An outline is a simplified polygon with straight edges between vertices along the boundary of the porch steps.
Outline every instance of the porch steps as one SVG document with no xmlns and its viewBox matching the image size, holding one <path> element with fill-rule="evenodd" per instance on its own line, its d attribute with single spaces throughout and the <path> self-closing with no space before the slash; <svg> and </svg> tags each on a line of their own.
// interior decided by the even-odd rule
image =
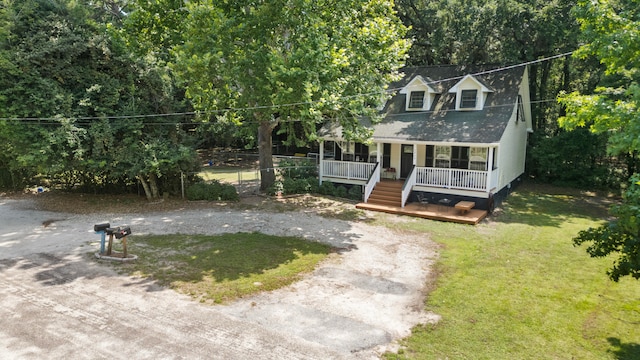
<svg viewBox="0 0 640 360">
<path fill-rule="evenodd" d="M 384 180 L 377 183 L 370 196 L 366 204 L 377 205 L 390 206 L 394 206 L 401 207 L 402 191 L 403 181 Z"/>
</svg>

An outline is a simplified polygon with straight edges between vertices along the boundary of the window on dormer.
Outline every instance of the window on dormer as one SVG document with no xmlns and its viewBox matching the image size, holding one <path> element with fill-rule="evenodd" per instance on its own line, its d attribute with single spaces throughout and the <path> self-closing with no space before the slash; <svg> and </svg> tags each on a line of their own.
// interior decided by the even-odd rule
<svg viewBox="0 0 640 360">
<path fill-rule="evenodd" d="M 408 108 L 413 109 L 422 109 L 424 105 L 424 103 L 425 91 L 411 91 L 410 94 L 409 104 Z"/>
<path fill-rule="evenodd" d="M 461 90 L 460 108 L 476 108 L 477 96 L 477 90 Z"/>
</svg>

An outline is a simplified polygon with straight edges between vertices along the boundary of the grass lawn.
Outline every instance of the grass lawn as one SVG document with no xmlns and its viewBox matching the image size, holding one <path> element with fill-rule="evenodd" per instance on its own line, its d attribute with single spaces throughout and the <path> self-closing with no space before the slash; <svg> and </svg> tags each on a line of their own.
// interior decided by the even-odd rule
<svg viewBox="0 0 640 360">
<path fill-rule="evenodd" d="M 581 230 L 597 224 L 608 215 L 604 209 L 609 205 L 600 203 L 598 199 L 574 191 L 551 188 L 524 187 L 512 194 L 503 206 L 505 212 L 494 217 L 491 222 L 473 226 L 418 220 L 400 224 L 389 223 L 384 225 L 429 233 L 434 240 L 442 245 L 437 284 L 427 299 L 426 309 L 443 316 L 437 325 L 416 327 L 412 336 L 404 341 L 405 348 L 398 354 L 386 354 L 388 359 L 640 359 L 640 281 L 626 278 L 617 283 L 610 281 L 605 274 L 613 259 L 591 259 L 583 247 L 577 248 L 572 245 L 572 238 Z"/>
<path fill-rule="evenodd" d="M 137 262 L 122 264 L 121 269 L 131 274 L 151 278 L 178 291 L 189 295 L 202 302 L 211 303 L 222 303 L 262 291 L 267 291 L 283 287 L 299 279 L 301 274 L 312 271 L 318 263 L 328 256 L 331 250 L 329 246 L 292 237 L 279 237 L 256 233 L 239 233 L 214 236 L 170 235 L 136 236 L 128 251 L 139 256 Z"/>
</svg>

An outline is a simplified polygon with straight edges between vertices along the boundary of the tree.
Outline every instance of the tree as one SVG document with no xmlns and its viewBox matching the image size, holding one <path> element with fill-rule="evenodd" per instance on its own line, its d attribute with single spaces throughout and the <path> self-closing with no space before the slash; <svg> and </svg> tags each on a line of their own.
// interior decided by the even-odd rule
<svg viewBox="0 0 640 360">
<path fill-rule="evenodd" d="M 612 206 L 611 213 L 615 219 L 602 226 L 581 231 L 573 242 L 577 246 L 590 242 L 586 250 L 592 257 L 603 257 L 613 254 L 619 254 L 612 267 L 607 273 L 611 279 L 617 282 L 621 277 L 629 275 L 636 279 L 640 279 L 640 177 L 637 173 L 631 178 L 629 186 L 623 194 L 623 200 L 621 204 Z"/>
<path fill-rule="evenodd" d="M 602 79 L 599 85 L 591 95 L 574 92 L 560 96 L 559 100 L 566 108 L 567 115 L 559 120 L 560 125 L 567 129 L 587 128 L 596 133 L 609 133 L 608 150 L 610 154 L 617 156 L 627 156 L 637 160 L 640 152 L 640 56 L 640 0 L 606 0 L 592 1 L 580 0 L 575 9 L 586 43 L 574 56 L 584 58 L 594 55 L 605 67 L 607 76 Z M 632 168 L 628 187 L 624 192 L 621 204 L 612 208 L 611 212 L 615 219 L 602 226 L 581 232 L 573 241 L 578 245 L 587 242 L 593 243 L 587 250 L 591 256 L 604 256 L 616 252 L 620 256 L 608 274 L 615 281 L 628 274 L 640 280 L 640 178 L 637 168 Z"/>
<path fill-rule="evenodd" d="M 36 0 L 14 1 L 3 0 L 0 13 L 0 61 L 0 144 L 0 173 L 3 183 L 11 185 L 30 180 L 37 174 L 43 174 L 56 185 L 93 190 L 125 190 L 140 181 L 148 198 L 157 198 L 163 190 L 160 178 L 172 177 L 179 183 L 177 173 L 193 169 L 196 154 L 181 128 L 184 116 L 152 116 L 148 115 L 185 111 L 184 93 L 175 87 L 168 68 L 132 55 L 117 31 L 124 12 L 116 0 L 94 1 Z"/>
<path fill-rule="evenodd" d="M 275 180 L 272 157 L 272 134 L 277 125 L 289 135 L 289 142 L 315 141 L 317 125 L 328 120 L 341 122 L 347 137 L 364 139 L 370 135 L 369 130 L 361 127 L 358 120 L 360 116 L 375 116 L 377 104 L 382 100 L 385 89 L 404 62 L 410 41 L 403 39 L 406 29 L 396 17 L 392 1 L 386 0 L 311 1 L 306 0 L 236 1 L 213 1 L 188 2 L 189 15 L 183 21 L 185 27 L 184 44 L 174 47 L 176 72 L 183 81 L 194 106 L 206 115 L 256 129 L 263 191 L 269 188 Z"/>
</svg>

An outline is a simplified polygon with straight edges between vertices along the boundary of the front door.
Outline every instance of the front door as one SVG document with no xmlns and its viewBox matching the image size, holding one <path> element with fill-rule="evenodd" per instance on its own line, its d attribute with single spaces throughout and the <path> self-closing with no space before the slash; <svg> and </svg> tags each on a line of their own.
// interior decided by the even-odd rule
<svg viewBox="0 0 640 360">
<path fill-rule="evenodd" d="M 401 144 L 401 161 L 400 178 L 405 178 L 408 176 L 413 164 L 413 145 Z"/>
</svg>

